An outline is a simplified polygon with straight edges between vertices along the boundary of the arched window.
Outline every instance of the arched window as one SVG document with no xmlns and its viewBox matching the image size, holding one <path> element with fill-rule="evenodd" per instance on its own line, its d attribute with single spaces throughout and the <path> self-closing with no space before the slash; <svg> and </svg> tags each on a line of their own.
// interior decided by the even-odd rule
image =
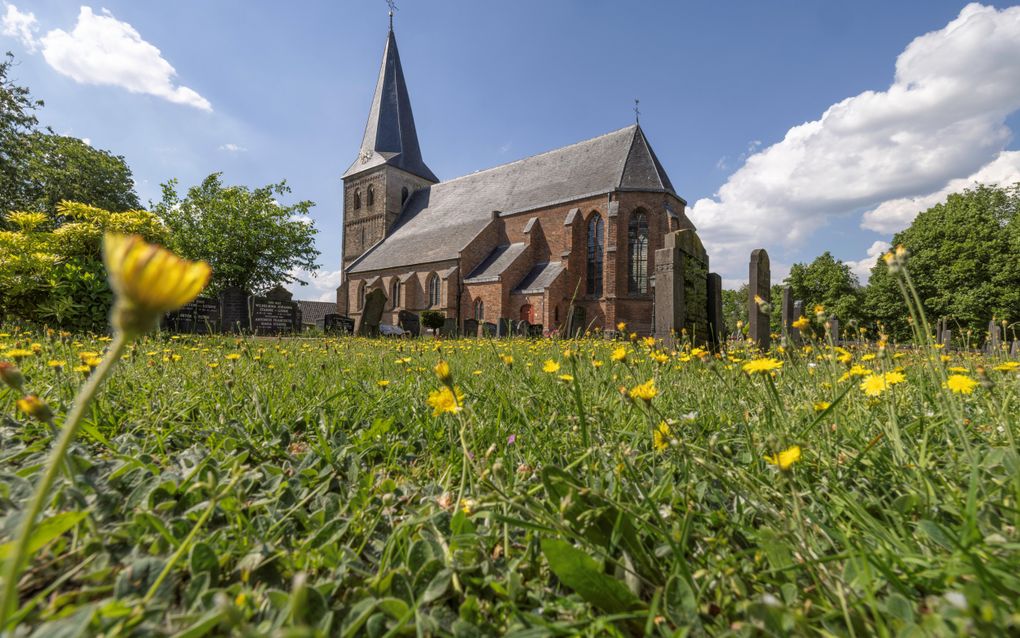
<svg viewBox="0 0 1020 638">
<path fill-rule="evenodd" d="M 374 189 L 373 185 L 369 185 L 367 189 L 367 206 L 372 207 L 374 203 Z"/>
<path fill-rule="evenodd" d="M 355 189 L 354 194 L 354 207 L 356 210 L 361 208 L 361 194 L 360 189 Z"/>
<path fill-rule="evenodd" d="M 432 275 L 428 282 L 428 289 L 429 307 L 439 306 L 441 302 L 441 285 L 440 278 L 436 275 Z"/>
<path fill-rule="evenodd" d="M 603 289 L 603 262 L 604 224 L 600 215 L 596 213 L 590 217 L 588 224 L 587 255 L 587 294 L 601 296 Z"/>
<path fill-rule="evenodd" d="M 484 303 L 482 299 L 478 297 L 474 304 L 474 319 L 479 322 L 482 322 L 484 319 Z"/>
<path fill-rule="evenodd" d="M 392 307 L 395 308 L 399 307 L 401 302 L 400 299 L 400 283 L 399 279 L 395 279 L 391 286 L 391 293 Z"/>
<path fill-rule="evenodd" d="M 629 261 L 628 266 L 628 289 L 630 293 L 646 294 L 648 290 L 648 241 L 649 233 L 647 217 L 644 212 L 636 212 L 630 217 L 628 232 Z"/>
<path fill-rule="evenodd" d="M 358 306 L 359 310 L 363 310 L 365 306 L 366 300 L 366 286 L 364 282 L 360 282 L 358 290 Z"/>
<path fill-rule="evenodd" d="M 409 194 L 407 187 L 403 187 L 401 191 L 401 204 L 403 207 L 403 204 L 407 201 Z"/>
</svg>

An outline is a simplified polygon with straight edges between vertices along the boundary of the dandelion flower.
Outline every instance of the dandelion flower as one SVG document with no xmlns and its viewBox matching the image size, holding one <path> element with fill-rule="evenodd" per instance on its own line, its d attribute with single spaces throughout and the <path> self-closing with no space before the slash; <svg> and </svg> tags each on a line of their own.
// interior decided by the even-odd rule
<svg viewBox="0 0 1020 638">
<path fill-rule="evenodd" d="M 616 324 L 616 327 L 619 332 L 625 332 L 626 330 L 627 325 L 626 323 L 621 321 Z"/>
<path fill-rule="evenodd" d="M 974 389 L 978 385 L 977 381 L 963 374 L 955 374 L 948 377 L 945 386 L 954 393 L 959 394 L 972 394 Z"/>
<path fill-rule="evenodd" d="M 813 404 L 813 408 L 815 412 L 822 412 L 829 408 L 831 404 L 825 401 L 818 401 Z"/>
<path fill-rule="evenodd" d="M 449 364 L 445 361 L 441 360 L 435 367 L 434 370 L 437 377 L 442 383 L 449 385 L 452 381 L 452 373 Z"/>
<path fill-rule="evenodd" d="M 783 471 L 789 470 L 791 466 L 801 458 L 801 447 L 796 445 L 782 451 L 777 454 L 765 457 L 765 460 L 769 463 L 776 466 Z"/>
<path fill-rule="evenodd" d="M 628 354 L 628 350 L 624 347 L 617 347 L 611 354 L 611 360 L 615 362 L 622 362 L 626 361 Z"/>
<path fill-rule="evenodd" d="M 880 396 L 889 387 L 884 375 L 879 375 L 871 374 L 864 379 L 860 384 L 860 388 L 867 396 L 874 397 Z"/>
<path fill-rule="evenodd" d="M 743 371 L 748 374 L 763 373 L 768 373 L 782 368 L 783 362 L 773 358 L 763 358 L 750 361 L 742 366 Z"/>
<path fill-rule="evenodd" d="M 240 359 L 241 357 L 242 356 L 238 353 L 230 353 L 226 355 L 225 354 L 225 359 L 231 361 L 236 361 Z"/>
<path fill-rule="evenodd" d="M 389 380 L 381 379 L 383 380 L 377 380 L 376 385 L 381 388 L 385 388 L 390 385 L 390 381 Z"/>
<path fill-rule="evenodd" d="M 51 409 L 46 402 L 35 394 L 29 394 L 16 402 L 18 408 L 27 415 L 42 422 L 48 422 L 52 420 L 54 415 Z"/>
<path fill-rule="evenodd" d="M 33 351 L 24 349 L 12 349 L 3 354 L 4 356 L 17 361 L 30 357 L 34 356 L 35 353 Z"/>
<path fill-rule="evenodd" d="M 451 389 L 448 385 L 430 393 L 426 403 L 433 408 L 433 416 L 439 416 L 445 413 L 455 413 L 461 411 L 464 397 L 459 388 Z"/>
<path fill-rule="evenodd" d="M 1016 361 L 1010 361 L 996 366 L 992 370 L 1006 372 L 1012 371 L 1020 369 L 1020 362 Z"/>
<path fill-rule="evenodd" d="M 575 379 L 572 375 L 568 374 L 563 374 L 558 376 L 561 381 L 567 382 L 571 382 Z"/>
<path fill-rule="evenodd" d="M 184 260 L 164 248 L 146 243 L 140 236 L 108 233 L 104 236 L 104 259 L 111 287 L 117 296 L 111 320 L 115 327 L 133 338 L 151 329 L 163 313 L 176 309 L 194 300 L 207 284 L 211 275 L 209 264 Z"/>
<path fill-rule="evenodd" d="M 648 403 L 657 395 L 654 378 L 644 383 L 637 385 L 630 389 L 629 394 L 632 398 L 642 400 Z"/>
<path fill-rule="evenodd" d="M 544 362 L 543 367 L 543 371 L 547 373 L 557 373 L 560 369 L 560 364 L 553 360 L 549 359 Z"/>
<path fill-rule="evenodd" d="M 653 432 L 653 449 L 658 452 L 663 452 L 668 449 L 671 432 L 668 424 L 662 420 Z"/>
</svg>

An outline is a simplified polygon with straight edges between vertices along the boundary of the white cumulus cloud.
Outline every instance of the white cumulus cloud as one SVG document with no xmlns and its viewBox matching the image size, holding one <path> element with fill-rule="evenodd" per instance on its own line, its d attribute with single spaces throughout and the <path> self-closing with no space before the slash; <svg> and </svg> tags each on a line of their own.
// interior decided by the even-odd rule
<svg viewBox="0 0 1020 638">
<path fill-rule="evenodd" d="M 796 248 L 833 217 L 872 209 L 865 228 L 886 230 L 896 225 L 879 221 L 894 216 L 881 204 L 940 192 L 953 181 L 977 174 L 1000 158 L 1011 133 L 1004 119 L 1020 107 L 1020 6 L 1001 10 L 970 3 L 945 27 L 914 39 L 896 59 L 894 82 L 884 91 L 867 91 L 830 106 L 819 118 L 791 128 L 782 140 L 759 150 L 753 147 L 745 163 L 730 176 L 714 197 L 698 200 L 689 212 L 712 256 L 714 269 L 731 276 L 738 273 L 753 247 Z"/>
<path fill-rule="evenodd" d="M 302 270 L 295 271 L 290 274 L 307 283 L 306 287 L 296 283 L 286 286 L 294 295 L 295 299 L 322 301 L 336 301 L 336 288 L 340 285 L 342 278 L 342 271 L 338 269 L 334 271 L 319 271 L 316 275 Z"/>
<path fill-rule="evenodd" d="M 156 96 L 172 102 L 208 111 L 212 110 L 211 103 L 194 90 L 174 83 L 176 70 L 162 55 L 159 49 L 143 39 L 136 29 L 126 22 L 117 20 L 108 10 L 96 15 L 89 6 L 81 6 L 76 26 L 69 32 L 59 29 L 52 29 L 39 40 L 45 60 L 52 68 L 82 84 L 107 85 L 117 86 L 131 92 Z"/>
<path fill-rule="evenodd" d="M 248 149 L 242 146 L 232 143 L 227 143 L 220 146 L 218 150 L 234 153 L 246 152 Z"/>
<path fill-rule="evenodd" d="M 38 29 L 37 20 L 33 12 L 22 12 L 14 5 L 5 3 L 6 10 L 0 23 L 0 33 L 18 39 L 29 52 L 34 52 L 38 45 L 35 34 Z"/>
<path fill-rule="evenodd" d="M 871 271 L 880 256 L 887 252 L 892 245 L 887 241 L 877 240 L 868 248 L 866 256 L 860 260 L 846 262 L 848 266 L 862 284 L 866 284 L 870 276 Z"/>
</svg>

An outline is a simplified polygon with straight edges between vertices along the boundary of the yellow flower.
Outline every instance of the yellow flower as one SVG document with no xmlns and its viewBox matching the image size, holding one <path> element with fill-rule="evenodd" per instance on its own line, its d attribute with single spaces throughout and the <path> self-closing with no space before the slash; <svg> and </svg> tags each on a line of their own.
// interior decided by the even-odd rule
<svg viewBox="0 0 1020 638">
<path fill-rule="evenodd" d="M 47 366 L 53 368 L 62 368 L 66 366 L 66 361 L 60 360 L 51 360 L 47 362 Z"/>
<path fill-rule="evenodd" d="M 604 363 L 602 360 L 593 360 L 592 363 L 593 367 L 597 369 L 602 367 Z"/>
<path fill-rule="evenodd" d="M 822 304 L 818 304 L 814 306 L 814 312 L 816 316 L 820 316 L 825 314 L 825 308 Z"/>
<path fill-rule="evenodd" d="M 652 336 L 648 336 L 643 339 L 643 343 L 646 347 L 650 348 L 654 347 L 656 343 L 656 339 Z"/>
<path fill-rule="evenodd" d="M 659 351 L 653 351 L 649 356 L 652 360 L 660 364 L 664 364 L 669 361 L 669 357 L 666 353 Z"/>
<path fill-rule="evenodd" d="M 1006 372 L 1015 370 L 1020 369 L 1020 362 L 1016 361 L 1011 361 L 995 366 L 993 369 L 997 371 L 1001 371 Z"/>
<path fill-rule="evenodd" d="M 867 376 L 872 374 L 872 370 L 858 364 L 857 363 L 840 377 L 839 381 L 845 381 L 853 377 L 860 376 Z"/>
<path fill-rule="evenodd" d="M 898 371 L 892 371 L 885 373 L 884 378 L 885 382 L 890 386 L 900 383 L 904 382 L 906 380 L 905 376 L 902 372 Z"/>
<path fill-rule="evenodd" d="M 559 376 L 559 379 L 565 382 L 571 382 L 575 379 L 572 375 L 568 374 L 563 374 Z"/>
<path fill-rule="evenodd" d="M 33 356 L 34 354 L 31 350 L 21 349 L 12 349 L 3 354 L 4 356 L 16 361 Z"/>
<path fill-rule="evenodd" d="M 544 362 L 543 367 L 543 371 L 547 373 L 557 373 L 560 369 L 560 364 L 557 362 L 550 359 Z"/>
<path fill-rule="evenodd" d="M 31 417 L 43 422 L 48 422 L 53 419 L 54 414 L 46 402 L 35 394 L 31 394 L 19 399 L 16 402 L 18 408 L 23 412 Z"/>
<path fill-rule="evenodd" d="M 513 356 L 504 354 L 499 354 L 500 358 L 503 363 L 508 366 L 512 365 L 514 360 Z"/>
<path fill-rule="evenodd" d="M 864 354 L 861 358 L 862 361 L 870 361 L 875 359 L 876 355 L 872 353 Z"/>
<path fill-rule="evenodd" d="M 110 284 L 116 296 L 112 320 L 114 326 L 132 338 L 151 329 L 163 313 L 176 309 L 194 300 L 207 284 L 212 272 L 208 264 L 183 260 L 164 248 L 146 243 L 140 236 L 108 233 L 104 236 L 104 259 Z"/>
<path fill-rule="evenodd" d="M 446 361 L 442 360 L 437 363 L 434 369 L 436 375 L 443 384 L 449 385 L 452 381 L 452 373 L 449 365 Z"/>
<path fill-rule="evenodd" d="M 822 412 L 829 408 L 831 404 L 825 401 L 820 401 L 813 404 L 813 408 L 815 412 Z"/>
<path fill-rule="evenodd" d="M 642 400 L 648 403 L 657 395 L 654 378 L 644 383 L 637 385 L 630 389 L 629 394 L 632 398 Z"/>
<path fill-rule="evenodd" d="M 376 383 L 377 386 L 381 388 L 385 388 L 390 385 L 390 381 L 388 380 L 378 380 Z"/>
<path fill-rule="evenodd" d="M 101 357 L 89 357 L 91 358 L 84 359 L 83 363 L 91 369 L 94 369 L 99 366 L 102 361 Z"/>
<path fill-rule="evenodd" d="M 215 369 L 219 367 L 219 363 L 217 362 L 212 362 L 208 364 L 207 364 L 210 369 Z"/>
<path fill-rule="evenodd" d="M 786 471 L 796 462 L 801 458 L 801 448 L 795 445 L 774 455 L 769 456 L 764 459 L 769 463 L 778 466 L 780 470 Z"/>
<path fill-rule="evenodd" d="M 439 416 L 444 413 L 455 413 L 461 411 L 464 397 L 459 388 L 451 389 L 448 385 L 430 393 L 426 403 L 433 408 L 433 416 Z"/>
<path fill-rule="evenodd" d="M 91 368 L 87 365 L 80 365 L 73 368 L 74 373 L 75 372 L 82 373 L 88 373 L 90 372 L 92 368 Z"/>
<path fill-rule="evenodd" d="M 783 362 L 773 358 L 762 358 L 753 360 L 746 363 L 742 366 L 743 371 L 749 374 L 760 373 L 769 373 L 782 367 Z"/>
<path fill-rule="evenodd" d="M 871 374 L 864 379 L 860 384 L 860 388 L 867 396 L 876 397 L 881 395 L 889 386 L 885 377 L 885 375 L 879 375 Z"/>
<path fill-rule="evenodd" d="M 954 366 L 946 368 L 949 372 L 960 373 L 965 373 L 968 371 L 967 368 L 962 367 L 958 366 Z"/>
<path fill-rule="evenodd" d="M 626 329 L 626 323 L 621 321 L 616 324 L 616 327 L 619 332 L 624 332 Z"/>
<path fill-rule="evenodd" d="M 965 375 L 959 374 L 955 374 L 948 377 L 945 386 L 954 393 L 961 394 L 972 394 L 974 389 L 978 384 L 978 382 Z"/>
<path fill-rule="evenodd" d="M 225 354 L 225 359 L 231 361 L 235 361 L 240 359 L 241 357 L 242 356 L 238 353 L 230 353 L 226 355 Z"/>
<path fill-rule="evenodd" d="M 627 358 L 628 354 L 628 350 L 624 347 L 617 347 L 611 354 L 611 360 L 615 362 L 624 362 Z"/>
<path fill-rule="evenodd" d="M 669 446 L 669 440 L 671 433 L 669 426 L 665 421 L 662 421 L 653 432 L 653 449 L 658 452 L 664 452 Z"/>
</svg>

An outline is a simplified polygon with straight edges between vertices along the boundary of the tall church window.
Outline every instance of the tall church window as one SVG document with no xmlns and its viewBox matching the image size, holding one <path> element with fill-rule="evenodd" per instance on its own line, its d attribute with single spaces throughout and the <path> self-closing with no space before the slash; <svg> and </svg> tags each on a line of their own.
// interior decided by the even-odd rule
<svg viewBox="0 0 1020 638">
<path fill-rule="evenodd" d="M 360 189 L 355 189 L 354 194 L 354 208 L 357 210 L 361 208 L 361 194 Z"/>
<path fill-rule="evenodd" d="M 367 189 L 367 205 L 370 209 L 374 204 L 374 187 L 370 184 Z"/>
<path fill-rule="evenodd" d="M 596 213 L 590 217 L 588 224 L 587 253 L 587 294 L 601 296 L 603 289 L 603 259 L 604 237 L 604 224 L 600 215 Z"/>
<path fill-rule="evenodd" d="M 406 186 L 402 187 L 401 194 L 401 205 L 403 206 L 406 201 L 407 201 L 409 194 L 409 192 Z"/>
<path fill-rule="evenodd" d="M 482 299 L 478 297 L 474 304 L 474 316 L 475 320 L 480 322 L 484 320 L 484 303 Z"/>
<path fill-rule="evenodd" d="M 439 306 L 441 301 L 441 285 L 440 278 L 436 275 L 432 275 L 428 282 L 428 289 L 429 307 Z"/>
<path fill-rule="evenodd" d="M 395 279 L 392 284 L 391 289 L 391 293 L 392 307 L 395 308 L 399 307 L 401 302 L 400 299 L 400 283 L 399 279 Z"/>
<path fill-rule="evenodd" d="M 647 217 L 644 212 L 635 212 L 630 218 L 628 230 L 628 253 L 629 257 L 628 272 L 628 289 L 630 293 L 646 294 L 648 290 L 648 251 L 649 233 Z"/>
</svg>

